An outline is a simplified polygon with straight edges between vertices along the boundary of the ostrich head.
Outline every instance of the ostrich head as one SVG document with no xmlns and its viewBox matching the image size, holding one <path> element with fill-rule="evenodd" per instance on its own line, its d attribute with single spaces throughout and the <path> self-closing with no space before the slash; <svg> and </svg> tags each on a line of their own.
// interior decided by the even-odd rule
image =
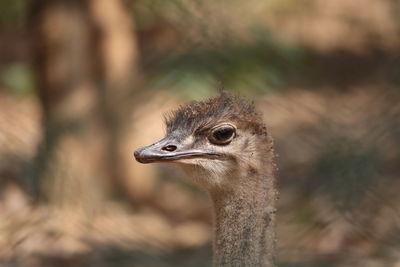
<svg viewBox="0 0 400 267">
<path fill-rule="evenodd" d="M 238 97 L 223 92 L 217 97 L 202 102 L 193 102 L 166 115 L 166 137 L 151 145 L 140 148 L 134 152 L 136 160 L 142 163 L 160 162 L 165 163 L 176 163 L 181 166 L 194 182 L 207 189 L 226 187 L 238 182 L 250 173 L 254 174 L 262 168 L 261 156 L 265 156 L 263 148 L 271 149 L 272 145 L 267 137 L 266 129 L 261 117 L 255 110 L 254 105 Z"/>
</svg>

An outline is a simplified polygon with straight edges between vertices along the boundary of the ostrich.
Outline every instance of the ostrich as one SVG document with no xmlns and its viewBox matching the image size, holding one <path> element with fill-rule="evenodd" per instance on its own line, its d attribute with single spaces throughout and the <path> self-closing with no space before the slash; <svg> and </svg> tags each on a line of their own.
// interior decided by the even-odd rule
<svg viewBox="0 0 400 267">
<path fill-rule="evenodd" d="M 218 96 L 202 102 L 193 102 L 166 115 L 166 137 L 151 145 L 140 148 L 133 153 L 139 163 L 176 163 L 181 166 L 194 183 L 208 192 L 214 206 L 213 266 L 248 266 L 267 267 L 274 266 L 275 232 L 275 202 L 277 198 L 277 191 L 275 187 L 273 141 L 268 133 L 260 115 L 255 111 L 254 105 L 237 96 L 223 92 Z"/>
</svg>

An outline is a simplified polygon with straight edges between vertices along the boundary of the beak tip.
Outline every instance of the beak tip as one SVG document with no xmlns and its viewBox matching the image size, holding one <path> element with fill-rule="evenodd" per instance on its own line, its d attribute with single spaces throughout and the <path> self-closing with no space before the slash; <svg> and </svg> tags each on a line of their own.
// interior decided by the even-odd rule
<svg viewBox="0 0 400 267">
<path fill-rule="evenodd" d="M 136 160 L 137 161 L 141 163 L 145 163 L 142 161 L 141 152 L 140 154 L 141 150 L 142 149 L 139 149 L 135 150 L 133 154 Z"/>
<path fill-rule="evenodd" d="M 154 161 L 151 154 L 149 154 L 149 150 L 148 152 L 145 146 L 134 151 L 133 155 L 134 155 L 136 161 L 143 164 L 151 163 Z"/>
</svg>

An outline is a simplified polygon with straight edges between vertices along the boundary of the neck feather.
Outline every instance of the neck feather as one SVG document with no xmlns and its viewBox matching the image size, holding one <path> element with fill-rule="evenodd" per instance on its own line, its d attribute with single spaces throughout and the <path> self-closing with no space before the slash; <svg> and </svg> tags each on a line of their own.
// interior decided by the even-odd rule
<svg viewBox="0 0 400 267">
<path fill-rule="evenodd" d="M 214 265 L 219 267 L 226 266 L 232 267 L 239 266 L 251 266 L 266 267 L 274 266 L 275 242 L 275 201 L 277 197 L 277 192 L 275 188 L 273 153 L 271 147 L 260 161 L 259 170 L 248 166 L 245 177 L 230 177 L 239 181 L 235 186 L 229 189 L 209 191 L 214 205 L 214 222 L 215 226 L 214 241 Z"/>
</svg>

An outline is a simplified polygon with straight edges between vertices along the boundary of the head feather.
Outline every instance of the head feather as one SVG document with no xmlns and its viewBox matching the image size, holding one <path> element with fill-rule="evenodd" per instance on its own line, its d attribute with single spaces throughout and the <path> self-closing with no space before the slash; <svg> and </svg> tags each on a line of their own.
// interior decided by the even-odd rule
<svg viewBox="0 0 400 267">
<path fill-rule="evenodd" d="M 179 107 L 178 109 L 169 113 L 165 117 L 165 121 L 167 129 L 167 134 L 169 134 L 176 131 L 188 133 L 192 133 L 196 131 L 200 128 L 213 125 L 222 122 L 232 122 L 236 123 L 238 127 L 251 130 L 258 134 L 265 133 L 265 127 L 262 121 L 260 114 L 256 112 L 254 104 L 238 96 L 222 91 L 219 96 L 203 101 L 194 101 L 187 105 Z"/>
</svg>

